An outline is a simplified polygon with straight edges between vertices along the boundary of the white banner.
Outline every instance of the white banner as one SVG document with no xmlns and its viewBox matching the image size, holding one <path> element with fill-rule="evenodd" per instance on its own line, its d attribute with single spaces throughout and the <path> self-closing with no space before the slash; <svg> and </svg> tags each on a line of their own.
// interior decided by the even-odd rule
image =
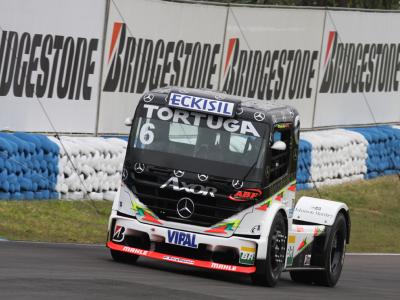
<svg viewBox="0 0 400 300">
<path fill-rule="evenodd" d="M 290 105 L 298 109 L 301 117 L 302 128 L 311 128 L 316 90 L 319 56 L 324 17 L 324 12 L 320 10 L 287 9 L 240 7 L 230 7 L 225 43 L 223 64 L 221 72 L 221 88 L 231 94 L 252 98 L 277 104 Z"/>
<path fill-rule="evenodd" d="M 129 129 L 123 123 L 126 117 L 131 117 L 141 95 L 149 90 L 170 85 L 175 85 L 183 87 L 206 88 L 217 89 L 219 66 L 222 53 L 222 46 L 227 8 L 213 5 L 179 3 L 143 0 L 113 0 L 110 4 L 104 60 L 99 126 L 99 133 L 128 133 Z"/>
<path fill-rule="evenodd" d="M 92 0 L 81 1 L 77 0 L 1 0 L 0 5 L 0 23 L 2 30 L 0 34 L 0 130 L 27 131 L 54 131 L 40 105 L 40 101 L 57 131 L 66 132 L 75 132 L 94 133 L 95 127 L 101 57 L 102 38 L 106 1 Z"/>
<path fill-rule="evenodd" d="M 400 36 L 397 29 L 400 28 L 400 13 L 390 13 L 342 11 L 327 11 L 320 72 L 314 127 L 380 123 L 400 121 Z"/>
</svg>

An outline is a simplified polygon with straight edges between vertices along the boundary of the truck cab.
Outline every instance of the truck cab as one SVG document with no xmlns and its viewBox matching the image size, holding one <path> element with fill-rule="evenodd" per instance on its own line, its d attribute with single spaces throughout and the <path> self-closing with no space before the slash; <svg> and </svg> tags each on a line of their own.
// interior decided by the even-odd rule
<svg viewBox="0 0 400 300">
<path fill-rule="evenodd" d="M 169 87 L 151 91 L 142 96 L 137 106 L 134 117 L 126 122 L 131 128 L 122 175 L 121 187 L 114 201 L 109 224 L 108 245 L 115 260 L 134 262 L 140 256 L 210 269 L 251 274 L 254 283 L 272 286 L 276 284 L 282 271 L 290 271 L 293 280 L 314 282 L 322 272 L 329 277 L 321 284 L 334 286 L 340 276 L 350 224 L 347 206 L 342 203 L 305 197 L 295 206 L 296 174 L 299 141 L 300 119 L 297 111 L 293 107 L 276 105 L 266 102 L 234 97 L 215 91 Z M 332 263 L 336 264 L 335 272 L 325 270 L 332 269 Z M 335 241 L 328 241 L 332 234 L 332 227 Z M 329 259 L 325 257 L 330 250 Z"/>
</svg>

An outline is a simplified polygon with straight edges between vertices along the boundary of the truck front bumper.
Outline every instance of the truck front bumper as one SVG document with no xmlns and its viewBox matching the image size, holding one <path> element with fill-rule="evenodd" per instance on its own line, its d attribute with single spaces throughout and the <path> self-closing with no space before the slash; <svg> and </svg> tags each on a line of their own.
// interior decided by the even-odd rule
<svg viewBox="0 0 400 300">
<path fill-rule="evenodd" d="M 193 232 L 186 232 L 195 236 L 199 249 L 189 249 L 186 247 L 165 243 L 168 239 L 168 233 L 176 229 L 152 225 L 142 223 L 135 219 L 120 216 L 113 213 L 110 218 L 109 239 L 108 237 L 107 247 L 113 250 L 170 262 L 203 268 L 233 272 L 250 274 L 256 272 L 255 262 L 257 247 L 257 240 L 233 236 L 227 238 Z M 230 255 L 236 256 L 236 262 L 231 264 L 219 261 L 215 259 L 214 254 L 218 253 L 220 258 L 224 251 L 229 251 Z M 197 250 L 200 251 L 200 248 L 210 254 L 206 259 L 195 256 Z M 130 242 L 135 239 L 126 237 L 140 237 L 145 239 L 146 243 L 135 244 Z M 116 229 L 120 232 L 123 227 L 123 234 L 117 234 Z M 185 250 L 189 251 L 191 255 L 185 256 Z M 182 232 L 180 230 L 175 231 Z"/>
</svg>

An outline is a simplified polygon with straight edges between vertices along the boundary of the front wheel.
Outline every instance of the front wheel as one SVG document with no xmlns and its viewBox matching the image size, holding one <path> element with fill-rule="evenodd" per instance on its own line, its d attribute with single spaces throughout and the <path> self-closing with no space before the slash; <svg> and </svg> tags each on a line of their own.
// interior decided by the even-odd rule
<svg viewBox="0 0 400 300">
<path fill-rule="evenodd" d="M 268 239 L 267 255 L 266 260 L 265 267 L 264 265 L 260 271 L 259 268 L 256 272 L 251 275 L 252 281 L 254 284 L 267 286 L 271 287 L 275 286 L 279 278 L 284 266 L 286 250 L 287 238 L 287 228 L 284 217 L 282 213 L 278 212 L 275 217 L 273 221 Z"/>
<path fill-rule="evenodd" d="M 346 245 L 347 233 L 347 227 L 345 217 L 342 213 L 339 213 L 333 225 L 329 238 L 328 238 L 326 251 L 324 255 L 324 264 L 325 270 L 321 272 L 316 272 L 314 279 L 314 282 L 320 285 L 332 287 L 335 286 L 338 281 L 341 274 L 342 269 L 344 262 Z"/>
</svg>

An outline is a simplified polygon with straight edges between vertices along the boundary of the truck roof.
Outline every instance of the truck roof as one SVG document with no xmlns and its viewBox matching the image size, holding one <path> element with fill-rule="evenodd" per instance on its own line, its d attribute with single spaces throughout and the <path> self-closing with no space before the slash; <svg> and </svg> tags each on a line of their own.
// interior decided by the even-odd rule
<svg viewBox="0 0 400 300">
<path fill-rule="evenodd" d="M 294 122 L 298 113 L 296 109 L 290 106 L 273 103 L 263 100 L 256 100 L 243 97 L 233 96 L 220 91 L 205 89 L 182 88 L 178 87 L 169 86 L 161 88 L 154 89 L 143 95 L 140 100 L 142 102 L 168 106 L 168 97 L 172 92 L 187 95 L 230 102 L 235 103 L 236 110 L 234 113 L 233 117 L 239 117 L 242 119 L 254 120 L 270 124 L 289 122 Z"/>
</svg>

